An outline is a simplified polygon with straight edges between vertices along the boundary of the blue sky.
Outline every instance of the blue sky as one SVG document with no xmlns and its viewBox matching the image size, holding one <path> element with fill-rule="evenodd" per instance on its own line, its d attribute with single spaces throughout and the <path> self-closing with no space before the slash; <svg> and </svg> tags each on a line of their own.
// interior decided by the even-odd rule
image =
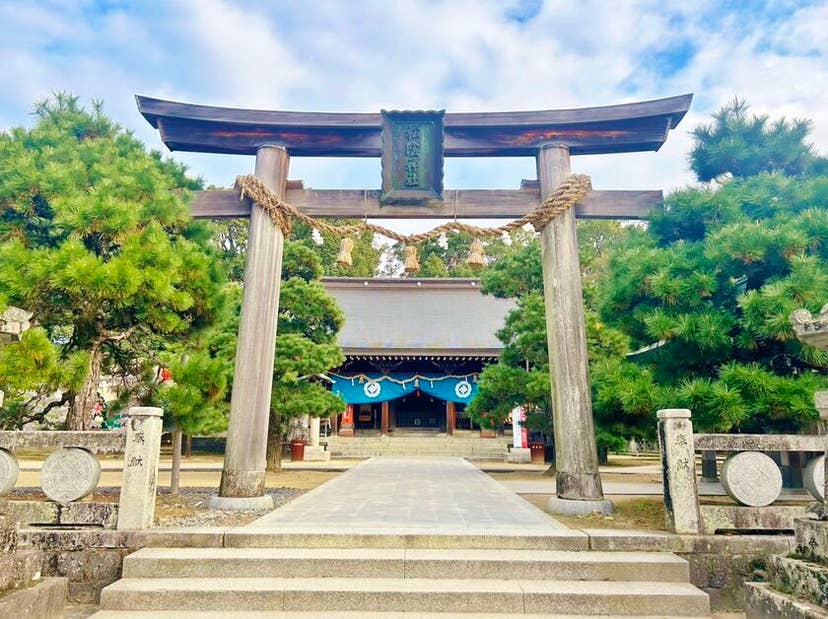
<svg viewBox="0 0 828 619">
<path fill-rule="evenodd" d="M 30 122 L 31 105 L 54 90 L 69 90 L 86 101 L 103 98 L 106 111 L 153 148 L 164 148 L 156 134 L 135 110 L 134 93 L 205 104 L 292 110 L 377 111 L 382 108 L 445 108 L 448 112 L 562 108 L 613 104 L 695 92 L 693 109 L 659 153 L 579 157 L 572 162 L 575 171 L 591 174 L 595 188 L 671 189 L 693 181 L 686 164 L 690 129 L 734 96 L 746 97 L 755 112 L 814 119 L 817 149 L 828 152 L 828 35 L 828 1 L 621 0 L 587 1 L 487 0 L 284 0 L 269 2 L 211 0 L 151 1 L 0 1 L 0 130 Z M 293 159 L 290 174 L 314 187 L 379 187 L 378 160 Z M 448 160 L 446 187 L 517 188 L 521 178 L 535 176 L 532 159 L 486 160 Z M 251 158 L 177 153 L 173 155 L 210 183 L 229 186 L 235 175 L 252 171 Z"/>
</svg>

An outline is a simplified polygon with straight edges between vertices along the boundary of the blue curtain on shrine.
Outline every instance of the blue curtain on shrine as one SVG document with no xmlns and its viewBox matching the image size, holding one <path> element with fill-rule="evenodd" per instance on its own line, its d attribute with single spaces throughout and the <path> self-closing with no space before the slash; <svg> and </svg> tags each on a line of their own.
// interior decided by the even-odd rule
<svg viewBox="0 0 828 619">
<path fill-rule="evenodd" d="M 388 374 L 366 373 L 350 376 L 329 374 L 333 381 L 332 391 L 338 394 L 349 404 L 362 404 L 387 401 L 414 394 L 418 389 L 425 393 L 443 400 L 459 403 L 469 403 L 477 393 L 478 387 L 475 373 L 463 376 L 425 375 L 410 373 L 392 373 Z"/>
</svg>

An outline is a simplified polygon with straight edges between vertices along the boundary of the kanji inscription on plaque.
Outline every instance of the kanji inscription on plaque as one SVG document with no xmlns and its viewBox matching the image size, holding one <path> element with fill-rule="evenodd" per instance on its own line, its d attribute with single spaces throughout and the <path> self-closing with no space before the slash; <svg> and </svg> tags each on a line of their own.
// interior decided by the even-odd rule
<svg viewBox="0 0 828 619">
<path fill-rule="evenodd" d="M 390 111 L 382 110 L 382 190 L 381 203 L 386 204 L 423 204 L 435 200 L 442 200 L 443 182 L 443 127 L 444 111 Z"/>
</svg>

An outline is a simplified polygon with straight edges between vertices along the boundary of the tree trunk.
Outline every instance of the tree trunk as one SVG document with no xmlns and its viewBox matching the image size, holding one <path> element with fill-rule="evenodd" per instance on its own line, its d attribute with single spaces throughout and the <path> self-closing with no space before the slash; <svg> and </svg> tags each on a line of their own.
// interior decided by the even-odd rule
<svg viewBox="0 0 828 619">
<path fill-rule="evenodd" d="M 281 473 L 281 457 L 282 447 L 281 424 L 281 416 L 278 414 L 271 414 L 267 440 L 267 446 L 266 467 L 267 471 Z"/>
<path fill-rule="evenodd" d="M 84 384 L 75 396 L 70 406 L 66 421 L 67 430 L 91 430 L 95 412 L 95 406 L 98 401 L 97 391 L 100 381 L 103 356 L 100 345 L 96 345 L 90 352 L 87 374 Z"/>
<path fill-rule="evenodd" d="M 186 434 L 184 441 L 184 458 L 191 458 L 193 449 L 193 438 L 192 434 Z"/>
<path fill-rule="evenodd" d="M 180 488 L 181 455 L 182 439 L 182 430 L 177 426 L 173 428 L 172 437 L 172 467 L 171 474 L 170 493 L 178 496 Z"/>
</svg>

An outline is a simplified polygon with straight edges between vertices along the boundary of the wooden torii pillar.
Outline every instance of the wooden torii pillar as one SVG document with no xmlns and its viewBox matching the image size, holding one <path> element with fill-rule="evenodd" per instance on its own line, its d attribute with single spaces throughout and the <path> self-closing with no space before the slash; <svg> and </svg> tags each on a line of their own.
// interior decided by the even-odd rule
<svg viewBox="0 0 828 619">
<path fill-rule="evenodd" d="M 402 150 L 403 156 L 420 157 L 429 186 L 419 193 L 391 185 L 393 154 L 388 148 L 394 118 L 417 123 L 417 113 L 308 113 L 221 108 L 137 97 L 139 110 L 156 129 L 170 150 L 256 155 L 256 175 L 287 202 L 314 217 L 361 218 L 517 218 L 535 209 L 550 192 L 570 174 L 570 156 L 658 150 L 689 109 L 692 94 L 664 99 L 603 107 L 527 112 L 426 114 L 414 136 L 416 149 Z M 541 233 L 544 282 L 556 449 L 557 497 L 550 502 L 551 511 L 577 513 L 612 509 L 603 499 L 594 435 L 582 293 L 575 218 L 643 219 L 662 204 L 662 191 L 592 191 L 569 212 L 550 223 Z M 234 189 L 200 191 L 190 205 L 194 218 L 252 218 L 230 421 L 220 497 L 253 501 L 264 496 L 265 455 L 283 239 L 280 231 L 274 231 L 259 208 L 241 200 Z M 383 157 L 383 190 L 310 190 L 297 183 L 286 183 L 289 156 Z M 538 183 L 527 182 L 518 190 L 442 190 L 442 157 L 533 156 L 537 161 Z M 420 182 L 408 167 L 404 181 Z"/>
</svg>

